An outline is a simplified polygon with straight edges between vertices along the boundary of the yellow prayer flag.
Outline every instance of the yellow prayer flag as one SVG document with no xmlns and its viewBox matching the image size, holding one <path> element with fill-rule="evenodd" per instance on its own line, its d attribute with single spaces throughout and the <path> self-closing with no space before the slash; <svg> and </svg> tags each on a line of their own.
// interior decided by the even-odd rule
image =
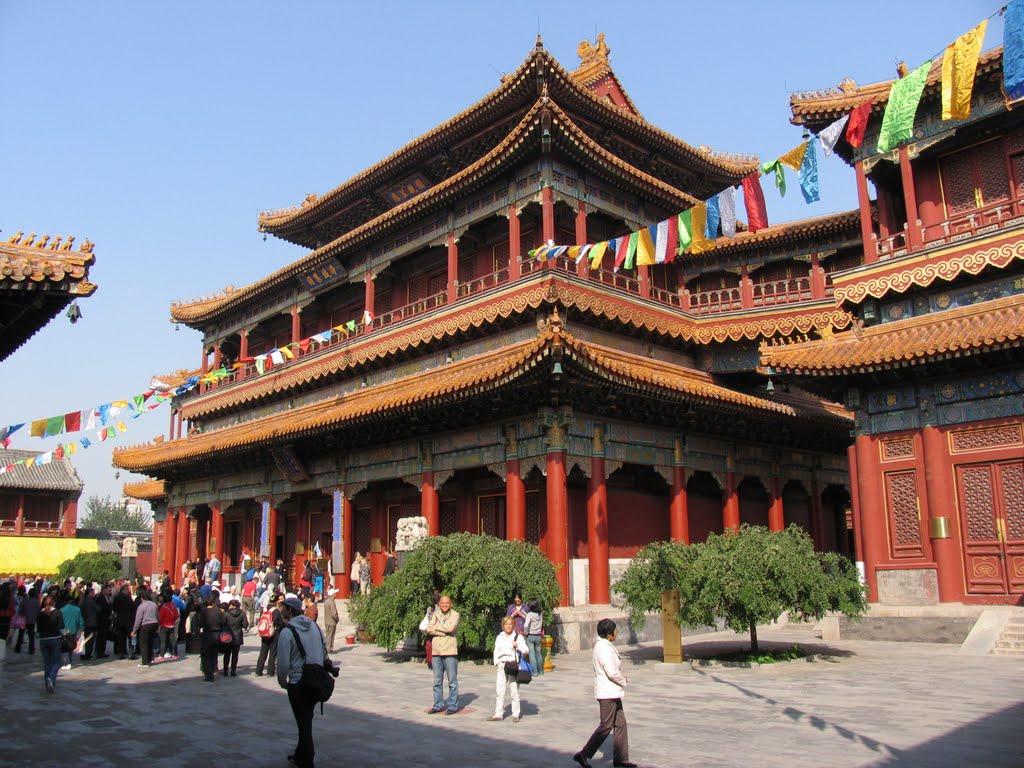
<svg viewBox="0 0 1024 768">
<path fill-rule="evenodd" d="M 644 228 L 639 231 L 637 247 L 636 265 L 652 265 L 656 264 L 655 253 L 655 247 L 650 232 L 649 228 Z"/>
<path fill-rule="evenodd" d="M 126 432 L 127 428 L 124 422 L 118 422 L 116 425 L 116 429 L 120 432 Z"/>
<path fill-rule="evenodd" d="M 568 258 L 574 259 L 578 256 L 581 246 L 573 246 L 569 248 L 566 254 Z"/>
<path fill-rule="evenodd" d="M 963 119 L 969 118 L 972 94 L 978 60 L 987 25 L 987 19 L 948 46 L 944 55 L 942 69 L 942 120 Z"/>
<path fill-rule="evenodd" d="M 603 241 L 594 245 L 588 254 L 591 269 L 597 269 L 601 268 L 604 255 L 608 246 L 608 241 Z"/>
<path fill-rule="evenodd" d="M 705 203 L 702 203 L 690 209 L 691 214 L 692 232 L 692 241 L 690 251 L 693 255 L 711 250 L 715 247 L 715 241 L 705 236 L 707 208 Z"/>
<path fill-rule="evenodd" d="M 127 401 L 123 400 L 118 400 L 111 403 L 112 406 L 120 408 L 124 408 L 128 407 Z"/>
<path fill-rule="evenodd" d="M 25 459 L 24 463 L 26 467 L 30 467 L 34 465 L 36 461 L 36 457 L 32 457 Z"/>
<path fill-rule="evenodd" d="M 795 171 L 799 171 L 804 159 L 808 142 L 804 142 L 778 158 L 779 161 L 790 167 Z"/>
<path fill-rule="evenodd" d="M 294 359 L 294 353 L 287 347 L 289 346 L 281 347 L 279 351 L 288 359 Z"/>
<path fill-rule="evenodd" d="M 77 451 L 77 443 L 68 443 L 65 447 L 67 454 L 71 455 L 75 455 Z"/>
</svg>

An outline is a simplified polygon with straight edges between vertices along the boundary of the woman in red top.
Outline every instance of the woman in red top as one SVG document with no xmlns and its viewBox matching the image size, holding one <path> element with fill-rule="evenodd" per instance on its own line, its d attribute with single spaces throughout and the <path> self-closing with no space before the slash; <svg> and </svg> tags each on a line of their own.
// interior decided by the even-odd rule
<svg viewBox="0 0 1024 768">
<path fill-rule="evenodd" d="M 159 608 L 158 615 L 160 642 L 160 653 L 163 659 L 177 659 L 176 647 L 177 625 L 181 614 L 169 595 L 160 597 L 162 601 Z"/>
</svg>

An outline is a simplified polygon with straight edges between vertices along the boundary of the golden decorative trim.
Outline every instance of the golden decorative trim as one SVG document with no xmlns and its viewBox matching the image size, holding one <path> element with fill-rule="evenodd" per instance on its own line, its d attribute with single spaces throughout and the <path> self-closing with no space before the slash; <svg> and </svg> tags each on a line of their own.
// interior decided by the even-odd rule
<svg viewBox="0 0 1024 768">
<path fill-rule="evenodd" d="M 937 279 L 951 281 L 963 273 L 975 276 L 987 267 L 1004 268 L 1016 259 L 1024 259 L 1024 239 L 979 251 L 964 254 L 935 263 L 924 263 L 915 267 L 898 271 L 848 285 L 835 285 L 834 296 L 837 304 L 848 302 L 857 304 L 869 297 L 880 298 L 891 292 L 903 293 L 913 286 L 928 287 Z"/>
</svg>

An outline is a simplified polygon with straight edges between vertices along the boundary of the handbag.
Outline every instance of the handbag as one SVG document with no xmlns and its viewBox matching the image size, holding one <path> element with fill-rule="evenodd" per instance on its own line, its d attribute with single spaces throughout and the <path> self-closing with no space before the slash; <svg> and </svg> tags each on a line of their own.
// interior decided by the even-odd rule
<svg viewBox="0 0 1024 768">
<path fill-rule="evenodd" d="M 504 664 L 504 670 L 506 675 L 513 676 L 517 676 L 519 671 L 519 666 L 518 661 L 505 661 Z"/>
<path fill-rule="evenodd" d="M 16 614 L 11 618 L 10 625 L 10 629 L 17 629 L 22 630 L 26 629 L 27 624 L 26 617 L 22 614 Z"/>
<path fill-rule="evenodd" d="M 522 685 L 529 684 L 532 680 L 532 671 L 529 662 L 517 652 L 518 667 L 515 675 L 517 684 Z"/>
<path fill-rule="evenodd" d="M 77 646 L 77 640 L 75 636 L 69 633 L 65 633 L 61 635 L 60 644 L 60 649 L 62 653 L 70 653 L 74 651 Z"/>
<path fill-rule="evenodd" d="M 222 630 L 218 636 L 218 640 L 219 644 L 224 645 L 234 645 L 234 637 L 233 633 L 229 630 Z"/>
<path fill-rule="evenodd" d="M 323 714 L 323 703 L 330 699 L 334 691 L 336 671 L 327 655 L 326 646 L 324 644 L 324 661 L 320 664 L 308 663 L 306 653 L 297 631 L 294 627 L 287 624 L 286 628 L 291 631 L 294 641 L 303 661 L 302 673 L 298 685 L 317 703 L 321 703 L 321 714 Z"/>
</svg>

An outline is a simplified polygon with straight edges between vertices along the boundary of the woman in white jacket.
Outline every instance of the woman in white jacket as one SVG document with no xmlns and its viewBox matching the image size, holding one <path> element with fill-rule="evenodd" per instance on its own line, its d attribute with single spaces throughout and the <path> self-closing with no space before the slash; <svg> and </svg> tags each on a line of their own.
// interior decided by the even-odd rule
<svg viewBox="0 0 1024 768">
<path fill-rule="evenodd" d="M 513 617 L 507 616 L 502 620 L 502 631 L 495 640 L 493 662 L 496 668 L 496 682 L 495 691 L 496 695 L 495 714 L 487 720 L 494 721 L 502 721 L 504 713 L 506 689 L 510 690 L 513 722 L 519 722 L 521 714 L 520 698 L 516 676 L 505 673 L 505 662 L 518 662 L 516 652 L 528 657 L 529 651 L 524 637 L 515 631 L 515 623 Z"/>
</svg>

